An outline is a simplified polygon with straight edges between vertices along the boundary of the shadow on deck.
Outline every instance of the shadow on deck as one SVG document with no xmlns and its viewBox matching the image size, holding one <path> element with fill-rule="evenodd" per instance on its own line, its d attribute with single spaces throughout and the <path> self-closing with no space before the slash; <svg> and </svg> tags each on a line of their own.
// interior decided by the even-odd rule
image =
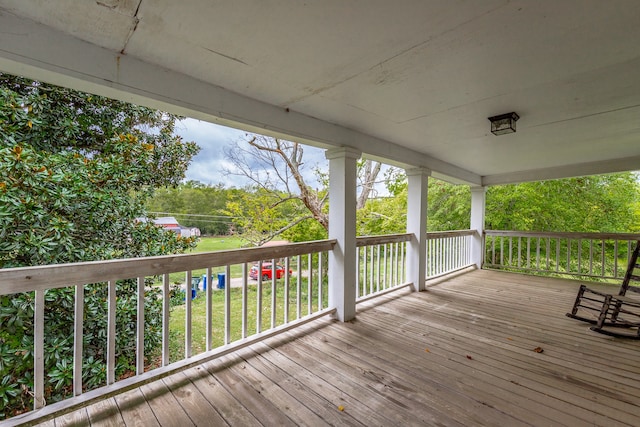
<svg viewBox="0 0 640 427">
<path fill-rule="evenodd" d="M 610 338 L 590 331 L 587 324 L 564 317 L 574 301 L 578 282 L 480 270 L 449 279 L 421 293 L 411 293 L 407 289 L 360 304 L 357 321 L 342 324 L 326 318 L 220 359 L 155 382 L 40 425 L 51 426 L 84 425 L 204 426 L 225 425 L 249 426 L 254 425 L 484 425 L 507 426 L 532 425 L 640 425 L 640 342 Z"/>
</svg>

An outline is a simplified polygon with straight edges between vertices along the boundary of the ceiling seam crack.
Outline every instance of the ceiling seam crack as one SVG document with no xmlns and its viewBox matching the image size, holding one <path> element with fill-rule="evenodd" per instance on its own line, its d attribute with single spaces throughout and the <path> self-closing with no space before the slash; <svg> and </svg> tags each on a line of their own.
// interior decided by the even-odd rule
<svg viewBox="0 0 640 427">
<path fill-rule="evenodd" d="M 135 11 L 132 17 L 134 21 L 134 23 L 132 27 L 127 35 L 126 39 L 125 39 L 123 47 L 120 52 L 121 54 L 125 54 L 126 49 L 131 38 L 136 30 L 138 25 L 140 21 L 138 17 L 137 16 L 141 6 L 142 0 L 139 0 Z"/>
</svg>

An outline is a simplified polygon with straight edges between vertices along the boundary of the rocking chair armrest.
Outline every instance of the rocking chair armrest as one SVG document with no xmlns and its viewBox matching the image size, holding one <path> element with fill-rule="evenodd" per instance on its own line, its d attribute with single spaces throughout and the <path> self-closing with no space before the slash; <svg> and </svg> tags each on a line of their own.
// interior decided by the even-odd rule
<svg viewBox="0 0 640 427">
<path fill-rule="evenodd" d="M 601 296 L 605 297 L 612 294 L 604 292 L 597 291 L 592 289 L 585 286 L 584 291 L 587 292 L 595 294 Z"/>
</svg>

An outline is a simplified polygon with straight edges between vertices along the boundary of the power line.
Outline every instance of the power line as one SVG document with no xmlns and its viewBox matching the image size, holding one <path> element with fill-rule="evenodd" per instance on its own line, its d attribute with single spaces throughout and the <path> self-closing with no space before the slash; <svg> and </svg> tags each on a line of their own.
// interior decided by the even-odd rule
<svg viewBox="0 0 640 427">
<path fill-rule="evenodd" d="M 149 212 L 149 214 L 159 215 L 180 216 L 200 217 L 217 218 L 241 218 L 236 216 L 222 215 L 218 215 L 196 214 L 179 213 L 161 212 Z"/>
<path fill-rule="evenodd" d="M 193 220 L 193 219 L 188 223 L 193 224 L 209 223 L 216 224 L 230 224 L 234 223 L 232 221 L 216 220 Z"/>
</svg>

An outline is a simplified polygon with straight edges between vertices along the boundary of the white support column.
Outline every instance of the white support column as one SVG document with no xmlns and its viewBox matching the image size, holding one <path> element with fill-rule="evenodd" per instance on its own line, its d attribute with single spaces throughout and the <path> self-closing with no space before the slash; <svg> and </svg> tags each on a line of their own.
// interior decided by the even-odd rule
<svg viewBox="0 0 640 427">
<path fill-rule="evenodd" d="M 427 217 L 428 178 L 431 172 L 427 169 L 421 168 L 406 170 L 408 182 L 407 219 L 407 233 L 413 234 L 408 246 L 407 261 L 407 280 L 413 283 L 413 287 L 414 291 L 421 291 L 425 290 L 426 273 Z"/>
<path fill-rule="evenodd" d="M 486 187 L 471 187 L 471 208 L 470 229 L 476 231 L 472 238 L 471 252 L 472 262 L 476 265 L 479 270 L 482 266 L 483 254 L 483 234 L 485 222 Z"/>
<path fill-rule="evenodd" d="M 329 162 L 329 239 L 337 239 L 337 244 L 329 254 L 329 306 L 337 308 L 336 318 L 341 321 L 349 321 L 355 317 L 356 283 L 356 185 L 357 161 L 361 155 L 360 151 L 345 147 L 326 151 L 325 155 Z"/>
</svg>

